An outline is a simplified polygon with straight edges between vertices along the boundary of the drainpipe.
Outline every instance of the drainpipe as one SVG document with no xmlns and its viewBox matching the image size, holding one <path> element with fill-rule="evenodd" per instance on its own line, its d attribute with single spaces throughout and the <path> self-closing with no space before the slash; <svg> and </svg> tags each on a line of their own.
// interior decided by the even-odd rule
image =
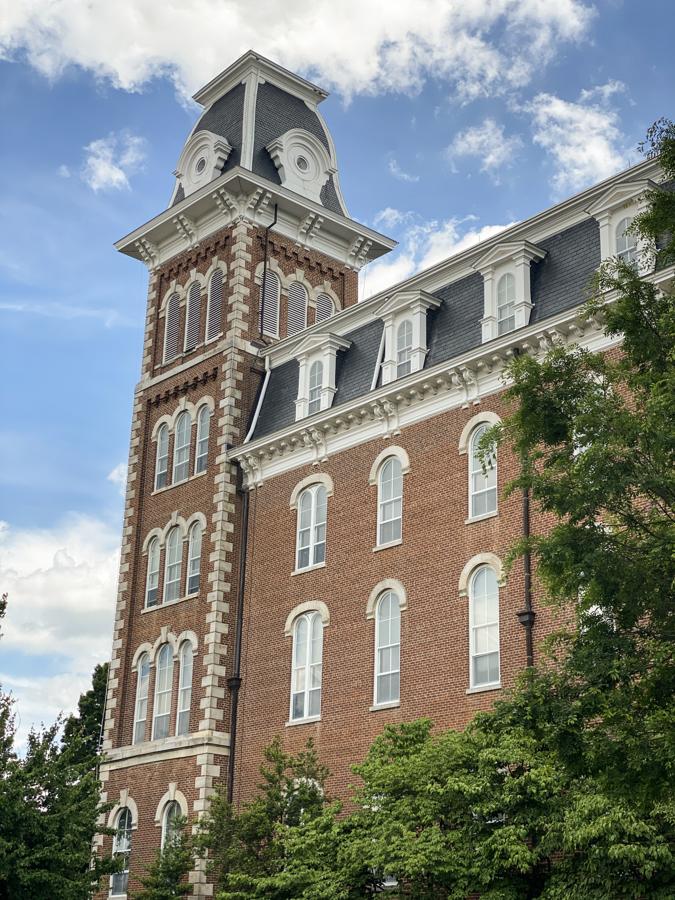
<svg viewBox="0 0 675 900">
<path fill-rule="evenodd" d="M 520 624 L 525 627 L 526 653 L 527 667 L 531 669 L 534 665 L 533 630 L 535 614 L 532 605 L 531 570 L 531 555 L 528 547 L 523 555 L 524 583 L 524 608 L 517 613 Z M 529 488 L 524 488 L 522 500 L 523 538 L 528 542 L 530 535 L 530 495 Z"/>
<path fill-rule="evenodd" d="M 239 693 L 242 681 L 241 672 L 241 658 L 244 606 L 244 600 L 248 538 L 249 502 L 249 492 L 240 484 L 238 491 L 242 496 L 242 514 L 240 534 L 240 543 L 238 585 L 235 630 L 235 640 L 233 658 L 233 675 L 227 679 L 227 684 L 231 697 L 230 740 L 227 785 L 227 799 L 231 804 L 233 796 L 235 768 L 235 757 L 237 733 L 237 720 Z M 239 476 L 243 479 L 243 471 L 238 467 Z"/>
<path fill-rule="evenodd" d="M 264 289 L 266 281 L 268 258 L 268 251 L 269 233 L 272 227 L 277 223 L 278 215 L 278 204 L 274 203 L 274 214 L 272 222 L 265 228 L 264 251 L 263 269 L 261 287 L 261 296 L 259 320 L 259 338 L 264 344 L 263 337 L 264 306 L 265 300 L 265 296 Z"/>
</svg>

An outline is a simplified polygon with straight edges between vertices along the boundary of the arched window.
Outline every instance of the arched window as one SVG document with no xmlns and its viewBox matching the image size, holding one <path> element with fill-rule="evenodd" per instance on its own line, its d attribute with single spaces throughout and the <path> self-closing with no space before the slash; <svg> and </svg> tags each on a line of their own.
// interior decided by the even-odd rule
<svg viewBox="0 0 675 900">
<path fill-rule="evenodd" d="M 388 590 L 381 595 L 377 603 L 375 618 L 375 672 L 374 701 L 375 705 L 398 702 L 400 698 L 400 603 L 395 591 Z"/>
<path fill-rule="evenodd" d="M 159 489 L 167 486 L 168 474 L 169 444 L 169 432 L 167 424 L 162 424 L 159 429 L 157 435 L 156 465 L 155 478 L 155 489 Z"/>
<path fill-rule="evenodd" d="M 177 418 L 175 430 L 173 468 L 173 484 L 186 480 L 189 474 L 189 462 L 191 431 L 191 420 L 188 411 L 183 411 Z"/>
<path fill-rule="evenodd" d="M 182 542 L 180 538 L 180 533 L 178 528 L 174 526 L 169 533 L 167 538 L 165 554 L 164 597 L 164 602 L 166 602 L 178 599 L 180 595 L 180 590 L 182 555 Z"/>
<path fill-rule="evenodd" d="M 209 432 L 211 412 L 208 407 L 205 405 L 200 408 L 197 420 L 197 435 L 196 446 L 195 469 L 195 474 L 203 471 L 207 469 Z"/>
<path fill-rule="evenodd" d="M 157 740 L 165 738 L 169 735 L 170 725 L 171 700 L 173 677 L 173 655 L 171 646 L 167 643 L 162 646 L 159 652 L 156 670 L 155 681 L 152 739 Z"/>
<path fill-rule="evenodd" d="M 499 591 L 496 573 L 490 566 L 485 565 L 478 568 L 471 579 L 469 592 L 470 656 L 470 687 L 481 687 L 499 684 L 500 678 L 499 623 Z"/>
<path fill-rule="evenodd" d="M 184 641 L 180 649 L 180 665 L 177 712 L 176 735 L 184 735 L 189 733 L 191 700 L 193 668 L 193 649 L 190 641 Z"/>
<path fill-rule="evenodd" d="M 148 556 L 146 586 L 146 607 L 152 607 L 158 604 L 159 569 L 160 565 L 160 547 L 158 538 L 154 537 L 150 542 L 148 549 Z"/>
<path fill-rule="evenodd" d="M 200 568 L 202 545 L 202 526 L 200 522 L 195 522 L 190 529 L 188 544 L 188 558 L 186 592 L 186 596 L 194 594 L 199 591 L 200 576 Z"/>
<path fill-rule="evenodd" d="M 484 473 L 478 450 L 480 440 L 488 429 L 489 425 L 483 424 L 476 428 L 472 434 L 470 442 L 469 465 L 470 469 L 469 476 L 470 518 L 476 518 L 496 512 L 497 508 L 497 459 L 495 450 L 486 462 L 486 469 Z"/>
<path fill-rule="evenodd" d="M 512 273 L 506 273 L 498 280 L 497 291 L 497 313 L 498 335 L 502 335 L 515 329 L 515 280 Z"/>
<path fill-rule="evenodd" d="M 265 334 L 276 337 L 278 336 L 279 316 L 279 301 L 280 285 L 279 280 L 276 274 L 268 270 L 265 274 L 264 281 L 264 286 L 261 285 L 261 305 L 260 313 L 262 332 Z"/>
<path fill-rule="evenodd" d="M 637 261 L 637 239 L 634 233 L 628 232 L 633 220 L 631 217 L 625 217 L 616 225 L 616 255 L 624 262 L 629 265 L 635 265 Z"/>
<path fill-rule="evenodd" d="M 308 415 L 311 415 L 321 410 L 321 396 L 323 377 L 323 362 L 320 360 L 315 360 L 310 367 L 309 378 L 308 403 Z"/>
<path fill-rule="evenodd" d="M 320 293 L 316 298 L 316 316 L 315 320 L 317 323 L 329 319 L 334 313 L 334 304 L 332 298 L 328 295 L 324 293 Z"/>
<path fill-rule="evenodd" d="M 210 279 L 207 310 L 206 341 L 210 341 L 216 338 L 221 331 L 222 321 L 223 273 L 221 269 L 216 269 Z"/>
<path fill-rule="evenodd" d="M 381 465 L 378 476 L 378 502 L 377 545 L 382 545 L 402 539 L 402 490 L 403 484 L 401 463 L 397 456 L 390 456 Z"/>
<path fill-rule="evenodd" d="M 292 282 L 288 289 L 288 321 L 287 334 L 290 335 L 297 333 L 306 327 L 307 305 L 308 299 L 306 290 L 302 284 L 298 282 Z"/>
<path fill-rule="evenodd" d="M 118 813 L 113 840 L 113 858 L 122 859 L 122 865 L 120 870 L 111 875 L 110 892 L 112 896 L 127 894 L 129 874 L 129 861 L 131 850 L 132 828 L 132 817 L 131 810 L 127 807 L 123 807 Z"/>
<path fill-rule="evenodd" d="M 397 353 L 396 359 L 397 363 L 397 379 L 411 373 L 412 363 L 413 335 L 412 323 L 406 319 L 400 323 L 397 329 L 396 349 Z"/>
<path fill-rule="evenodd" d="M 166 362 L 170 361 L 178 355 L 179 339 L 180 299 L 178 293 L 173 293 L 167 303 L 165 319 L 165 335 L 163 361 Z"/>
<path fill-rule="evenodd" d="M 201 288 L 199 282 L 193 282 L 189 289 L 188 294 L 184 349 L 188 351 L 193 349 L 197 346 L 199 339 L 201 315 Z"/>
<path fill-rule="evenodd" d="M 178 802 L 174 800 L 166 804 L 162 817 L 162 825 L 161 848 L 172 845 L 177 839 L 180 833 L 177 824 L 180 820 L 182 816 L 181 808 Z"/>
<path fill-rule="evenodd" d="M 150 663 L 149 654 L 143 653 L 137 663 L 137 686 L 134 718 L 133 735 L 133 744 L 142 743 L 145 739 L 146 724 L 148 705 L 148 691 L 149 685 Z"/>
<path fill-rule="evenodd" d="M 320 716 L 321 698 L 322 656 L 323 624 L 320 613 L 313 611 L 300 615 L 295 624 L 293 634 L 293 656 L 290 719 L 295 720 Z"/>
<path fill-rule="evenodd" d="M 296 555 L 296 569 L 302 569 L 325 562 L 326 542 L 327 494 L 326 489 L 322 484 L 316 484 L 305 489 L 300 496 L 298 503 L 297 538 Z"/>
</svg>

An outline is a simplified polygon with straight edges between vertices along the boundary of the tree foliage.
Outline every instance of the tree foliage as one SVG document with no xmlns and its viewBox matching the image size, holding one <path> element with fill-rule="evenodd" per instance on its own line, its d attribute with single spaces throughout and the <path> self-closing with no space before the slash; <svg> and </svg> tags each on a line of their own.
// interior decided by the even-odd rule
<svg viewBox="0 0 675 900">
<path fill-rule="evenodd" d="M 92 687 L 80 696 L 78 703 L 78 715 L 72 714 L 66 718 L 63 730 L 63 742 L 66 747 L 77 739 L 84 758 L 89 759 L 91 765 L 95 766 L 98 760 L 100 751 L 101 731 L 105 708 L 108 673 L 108 662 L 95 666 L 92 678 Z"/>
<path fill-rule="evenodd" d="M 164 847 L 158 851 L 145 876 L 138 878 L 144 889 L 129 895 L 132 900 L 172 900 L 192 894 L 192 887 L 187 881 L 187 876 L 193 866 L 193 850 L 185 819 L 179 818 L 172 825 L 172 832 Z"/>
</svg>

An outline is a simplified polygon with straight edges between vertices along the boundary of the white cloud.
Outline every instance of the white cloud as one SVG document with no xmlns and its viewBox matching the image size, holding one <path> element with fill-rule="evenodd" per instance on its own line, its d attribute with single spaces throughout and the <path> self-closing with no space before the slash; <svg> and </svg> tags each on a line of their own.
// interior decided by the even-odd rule
<svg viewBox="0 0 675 900">
<path fill-rule="evenodd" d="M 468 156 L 478 157 L 481 161 L 480 170 L 490 175 L 494 181 L 498 180 L 498 170 L 512 165 L 522 145 L 522 140 L 518 135 L 506 136 L 504 132 L 504 126 L 487 117 L 481 125 L 470 127 L 459 133 L 446 149 L 446 156 L 452 165 L 455 159 Z"/>
<path fill-rule="evenodd" d="M 429 76 L 446 81 L 454 94 L 464 100 L 524 85 L 568 42 L 584 39 L 595 11 L 585 0 L 558 0 L 552 4 L 533 0 L 419 0 L 415 4 L 383 0 L 345 0 L 338 4 L 324 0 L 260 0 L 252 16 L 250 0 L 187 0 L 181 3 L 158 4 L 152 0 L 118 0 L 114 5 L 104 0 L 66 0 L 46 4 L 41 0 L 15 0 L 5 8 L 0 25 L 0 57 L 26 57 L 33 66 L 52 79 L 70 65 L 80 66 L 124 89 L 136 91 L 153 78 L 168 75 L 186 96 L 251 47 L 292 69 L 302 71 L 345 95 L 417 90 Z"/>
<path fill-rule="evenodd" d="M 414 220 L 414 213 L 410 212 L 404 212 L 392 207 L 387 207 L 375 214 L 372 225 L 376 228 L 382 227 L 386 229 L 392 229 L 404 223 Z"/>
<path fill-rule="evenodd" d="M 442 222 L 434 221 L 420 222 L 407 228 L 401 240 L 400 246 L 385 257 L 370 264 L 361 271 L 361 290 L 363 298 L 371 296 L 482 241 L 486 240 L 514 223 L 466 228 L 467 223 L 476 221 L 474 216 L 462 219 L 452 218 Z M 411 212 L 403 215 L 410 218 Z"/>
<path fill-rule="evenodd" d="M 48 676 L 36 673 L 30 677 L 16 677 L 0 663 L 0 683 L 15 694 L 23 737 L 32 724 L 52 721 L 59 710 L 73 711 L 82 690 L 88 687 L 94 666 L 110 657 L 119 554 L 120 530 L 98 519 L 80 515 L 71 515 L 51 529 L 14 529 L 5 522 L 0 523 L 0 583 L 10 598 L 0 648 L 38 657 L 52 657 L 59 674 Z"/>
<path fill-rule="evenodd" d="M 63 164 L 58 167 L 58 176 L 65 179 L 70 178 L 71 174 L 70 170 L 68 166 Z"/>
<path fill-rule="evenodd" d="M 123 498 L 126 494 L 127 474 L 127 465 L 123 462 L 121 462 L 115 466 L 107 476 L 107 480 L 117 485 L 120 493 Z"/>
<path fill-rule="evenodd" d="M 420 177 L 406 172 L 401 168 L 394 156 L 389 159 L 388 166 L 388 170 L 391 175 L 397 179 L 406 182 L 413 183 L 418 182 Z"/>
<path fill-rule="evenodd" d="M 85 159 L 81 174 L 84 181 L 95 191 L 121 189 L 130 189 L 129 176 L 140 169 L 145 158 L 145 138 L 124 133 L 112 133 L 106 137 L 95 140 L 85 147 Z"/>
<path fill-rule="evenodd" d="M 524 110 L 532 116 L 533 140 L 551 156 L 554 168 L 553 185 L 555 195 L 577 190 L 610 176 L 626 166 L 628 153 L 625 139 L 620 130 L 618 113 L 610 105 L 611 98 L 625 89 L 620 82 L 612 81 L 604 85 L 583 91 L 575 103 L 547 93 L 540 93 Z"/>
</svg>

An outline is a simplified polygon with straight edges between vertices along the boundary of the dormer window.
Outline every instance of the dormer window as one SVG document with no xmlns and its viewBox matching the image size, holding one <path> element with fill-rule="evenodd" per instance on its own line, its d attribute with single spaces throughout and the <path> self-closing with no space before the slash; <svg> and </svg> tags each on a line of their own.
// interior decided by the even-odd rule
<svg viewBox="0 0 675 900">
<path fill-rule="evenodd" d="M 179 160 L 175 174 L 181 185 L 186 197 L 198 190 L 222 174 L 222 170 L 232 150 L 231 146 L 225 138 L 206 130 L 199 130 L 187 142 Z"/>
<path fill-rule="evenodd" d="M 299 345 L 296 352 L 299 363 L 298 395 L 296 401 L 296 421 L 329 408 L 332 404 L 336 389 L 336 357 L 338 351 L 347 349 L 350 345 L 351 341 L 330 333 L 312 335 Z"/>
<path fill-rule="evenodd" d="M 529 324 L 533 303 L 531 295 L 530 270 L 532 262 L 541 259 L 545 256 L 545 251 L 528 241 L 524 240 L 497 244 L 473 265 L 484 277 L 484 313 L 481 322 L 483 343 Z"/>
<path fill-rule="evenodd" d="M 653 269 L 654 259 L 653 250 L 629 230 L 635 216 L 643 210 L 646 191 L 659 189 L 659 185 L 647 178 L 618 184 L 612 187 L 585 210 L 599 223 L 600 239 L 600 253 L 602 261 L 615 257 L 630 265 L 637 266 L 642 274 Z"/>
<path fill-rule="evenodd" d="M 381 380 L 384 385 L 423 368 L 427 350 L 426 334 L 427 334 L 426 320 L 427 310 L 440 306 L 441 300 L 423 291 L 401 291 L 387 299 L 377 312 L 384 321 L 384 355 L 382 363 Z"/>
<path fill-rule="evenodd" d="M 636 235 L 629 230 L 633 221 L 633 217 L 623 217 L 616 226 L 615 237 L 616 256 L 628 265 L 636 265 L 638 256 L 637 243 Z"/>
<path fill-rule="evenodd" d="M 292 128 L 265 146 L 277 168 L 282 186 L 321 204 L 321 190 L 336 169 L 332 163 L 328 150 L 317 137 L 301 128 Z"/>
</svg>

